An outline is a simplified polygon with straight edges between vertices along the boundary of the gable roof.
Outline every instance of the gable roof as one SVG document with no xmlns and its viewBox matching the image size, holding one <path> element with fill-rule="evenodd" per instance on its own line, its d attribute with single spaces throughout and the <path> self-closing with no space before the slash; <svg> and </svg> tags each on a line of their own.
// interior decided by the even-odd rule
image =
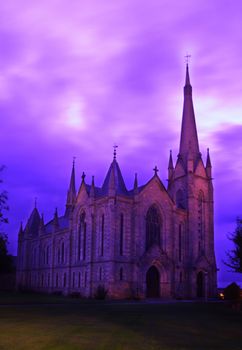
<svg viewBox="0 0 242 350">
<path fill-rule="evenodd" d="M 38 211 L 36 207 L 35 207 L 32 212 L 28 220 L 24 231 L 33 235 L 38 235 L 39 228 L 40 222 L 40 216 Z"/>
</svg>

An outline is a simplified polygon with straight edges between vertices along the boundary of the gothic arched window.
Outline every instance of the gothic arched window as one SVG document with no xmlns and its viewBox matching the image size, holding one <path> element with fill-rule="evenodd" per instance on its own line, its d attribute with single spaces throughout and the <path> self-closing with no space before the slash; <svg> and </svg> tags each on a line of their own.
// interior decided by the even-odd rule
<svg viewBox="0 0 242 350">
<path fill-rule="evenodd" d="M 202 191 L 200 191 L 198 197 L 198 250 L 200 254 L 203 249 L 204 251 L 204 195 Z"/>
<path fill-rule="evenodd" d="M 156 207 L 153 206 L 149 208 L 149 209 L 146 216 L 146 249 L 149 249 L 152 245 L 156 244 L 160 246 L 161 225 L 161 221 L 160 216 Z"/>
<path fill-rule="evenodd" d="M 64 263 L 64 259 L 65 255 L 64 257 L 65 253 L 64 255 L 65 249 L 64 242 L 62 242 L 61 247 L 61 262 Z"/>
<path fill-rule="evenodd" d="M 102 215 L 101 224 L 101 241 L 100 252 L 101 254 L 99 255 L 103 256 L 104 254 L 104 227 L 105 223 L 104 214 Z"/>
<path fill-rule="evenodd" d="M 47 246 L 46 251 L 46 263 L 48 266 L 49 262 L 49 256 L 50 248 L 51 247 Z"/>
<path fill-rule="evenodd" d="M 122 213 L 120 216 L 120 243 L 119 252 L 122 257 L 123 253 L 123 245 L 124 241 L 123 243 L 124 233 L 124 216 Z"/>
<path fill-rule="evenodd" d="M 81 214 L 79 227 L 78 242 L 78 260 L 85 260 L 86 256 L 86 225 L 85 218 L 85 214 L 84 212 Z"/>
<path fill-rule="evenodd" d="M 178 243 L 178 258 L 180 263 L 182 260 L 182 249 L 183 251 L 182 242 L 182 224 L 179 224 Z"/>
</svg>

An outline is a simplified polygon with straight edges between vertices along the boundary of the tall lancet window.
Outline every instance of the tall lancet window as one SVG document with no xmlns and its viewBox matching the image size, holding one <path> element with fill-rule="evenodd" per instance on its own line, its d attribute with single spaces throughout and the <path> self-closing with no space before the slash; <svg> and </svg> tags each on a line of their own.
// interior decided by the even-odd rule
<svg viewBox="0 0 242 350">
<path fill-rule="evenodd" d="M 178 258 L 180 263 L 182 260 L 182 253 L 183 249 L 182 240 L 182 224 L 179 224 L 178 240 Z"/>
<path fill-rule="evenodd" d="M 100 255 L 103 256 L 104 254 L 104 234 L 105 222 L 104 213 L 101 218 L 101 225 L 100 240 Z"/>
<path fill-rule="evenodd" d="M 62 242 L 61 247 L 61 262 L 64 263 L 65 257 L 65 247 L 64 242 Z"/>
<path fill-rule="evenodd" d="M 150 248 L 153 245 L 161 245 L 161 237 L 160 239 L 161 233 L 161 219 L 159 214 L 158 211 L 155 206 L 153 206 L 149 208 L 149 209 L 146 216 L 146 250 Z"/>
<path fill-rule="evenodd" d="M 119 244 L 120 242 L 119 252 L 121 256 L 123 255 L 123 251 L 124 237 L 124 216 L 122 213 L 120 216 L 120 240 Z"/>
<path fill-rule="evenodd" d="M 198 201 L 198 252 L 203 254 L 205 242 L 204 237 L 204 233 L 205 229 L 204 224 L 204 195 L 202 191 L 199 192 Z"/>
<path fill-rule="evenodd" d="M 86 256 L 86 228 L 85 213 L 82 213 L 80 219 L 79 229 L 78 240 L 78 260 L 85 260 Z"/>
</svg>

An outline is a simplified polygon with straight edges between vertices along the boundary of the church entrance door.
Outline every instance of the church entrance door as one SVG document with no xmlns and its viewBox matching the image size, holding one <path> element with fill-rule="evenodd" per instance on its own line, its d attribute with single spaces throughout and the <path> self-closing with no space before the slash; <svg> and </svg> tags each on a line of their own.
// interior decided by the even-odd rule
<svg viewBox="0 0 242 350">
<path fill-rule="evenodd" d="M 160 279 L 159 272 L 155 266 L 151 266 L 147 272 L 146 277 L 146 294 L 147 298 L 159 298 L 160 296 Z"/>
<path fill-rule="evenodd" d="M 197 275 L 197 297 L 200 298 L 204 297 L 204 274 L 201 270 Z"/>
</svg>

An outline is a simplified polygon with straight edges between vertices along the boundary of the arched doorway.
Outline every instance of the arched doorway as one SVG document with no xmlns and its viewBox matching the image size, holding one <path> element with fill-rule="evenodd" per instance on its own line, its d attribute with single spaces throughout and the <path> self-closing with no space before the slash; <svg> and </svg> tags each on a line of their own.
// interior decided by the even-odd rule
<svg viewBox="0 0 242 350">
<path fill-rule="evenodd" d="M 204 297 L 204 291 L 205 287 L 204 282 L 204 274 L 201 270 L 197 275 L 197 297 L 200 298 Z"/>
<path fill-rule="evenodd" d="M 159 298 L 160 296 L 160 277 L 159 272 L 155 266 L 151 266 L 147 272 L 146 277 L 146 294 L 147 298 Z"/>
</svg>

